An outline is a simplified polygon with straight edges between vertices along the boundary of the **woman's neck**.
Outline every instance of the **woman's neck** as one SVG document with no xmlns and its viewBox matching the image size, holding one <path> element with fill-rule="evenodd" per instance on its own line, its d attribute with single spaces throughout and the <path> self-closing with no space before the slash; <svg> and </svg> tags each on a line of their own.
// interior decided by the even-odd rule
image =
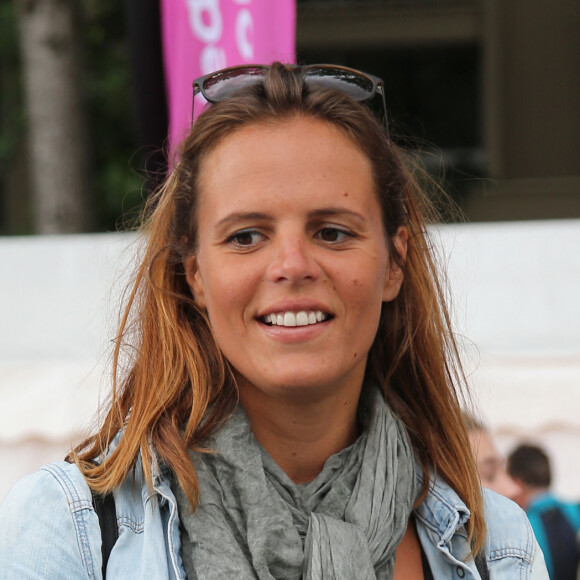
<svg viewBox="0 0 580 580">
<path fill-rule="evenodd" d="M 254 436 L 284 472 L 297 484 L 311 481 L 319 474 L 328 458 L 354 442 L 358 436 L 357 407 L 360 394 L 360 388 L 356 391 L 338 392 L 317 401 L 299 402 L 267 396 L 253 387 L 244 387 L 240 392 L 240 399 L 248 415 Z"/>
</svg>

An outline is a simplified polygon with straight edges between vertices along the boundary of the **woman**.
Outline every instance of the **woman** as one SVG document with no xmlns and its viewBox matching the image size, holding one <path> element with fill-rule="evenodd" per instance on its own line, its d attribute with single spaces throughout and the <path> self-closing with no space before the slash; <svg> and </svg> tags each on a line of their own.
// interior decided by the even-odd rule
<svg viewBox="0 0 580 580">
<path fill-rule="evenodd" d="M 216 72 L 193 83 L 212 104 L 199 118 L 183 143 L 170 178 L 151 204 L 152 214 L 146 225 L 147 245 L 116 344 L 112 406 L 97 434 L 77 448 L 67 463 L 51 465 L 20 483 L 1 508 L 2 557 L 10 561 L 10 577 L 57 576 L 65 566 L 69 578 L 99 577 L 101 532 L 89 491 L 113 492 L 119 535 L 108 560 L 107 577 L 200 578 L 478 578 L 490 571 L 492 578 L 546 578 L 543 561 L 523 512 L 502 498 L 482 496 L 458 402 L 457 356 L 426 233 L 423 198 L 400 153 L 387 136 L 382 81 L 359 72 L 330 66 L 295 67 L 276 64 L 271 67 L 239 67 Z M 385 126 L 365 106 L 378 100 Z M 31 497 L 42 496 L 43 508 L 30 508 Z"/>
</svg>

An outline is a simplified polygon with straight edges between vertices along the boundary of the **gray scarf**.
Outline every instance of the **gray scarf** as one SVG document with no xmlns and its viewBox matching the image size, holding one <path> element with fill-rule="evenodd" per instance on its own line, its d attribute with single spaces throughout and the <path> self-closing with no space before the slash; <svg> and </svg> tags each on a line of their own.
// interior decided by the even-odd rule
<svg viewBox="0 0 580 580">
<path fill-rule="evenodd" d="M 368 427 L 354 444 L 328 459 L 321 473 L 309 484 L 295 485 L 254 438 L 246 413 L 240 407 L 223 427 L 208 440 L 207 445 L 218 453 L 192 456 L 199 479 L 199 504 L 193 515 L 182 491 L 175 489 L 182 523 L 182 555 L 188 578 L 202 580 L 230 578 L 241 580 L 251 579 L 310 580 L 392 579 L 395 551 L 404 534 L 417 492 L 413 453 L 404 427 L 392 414 L 378 389 L 373 388 L 368 399 Z"/>
</svg>

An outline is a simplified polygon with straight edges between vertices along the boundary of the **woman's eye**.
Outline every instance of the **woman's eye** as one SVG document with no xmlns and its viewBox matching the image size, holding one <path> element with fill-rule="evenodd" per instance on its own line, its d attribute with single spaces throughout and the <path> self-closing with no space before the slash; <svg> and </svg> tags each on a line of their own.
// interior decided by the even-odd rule
<svg viewBox="0 0 580 580">
<path fill-rule="evenodd" d="M 325 242 L 337 242 L 344 241 L 345 239 L 354 236 L 350 232 L 340 229 L 332 227 L 325 227 L 320 230 L 317 235 L 319 239 Z"/>
<path fill-rule="evenodd" d="M 495 470 L 491 470 L 493 471 L 486 471 L 481 474 L 481 477 L 482 481 L 486 483 L 492 485 L 497 476 L 497 471 Z"/>
<path fill-rule="evenodd" d="M 261 241 L 264 237 L 261 233 L 255 230 L 244 230 L 237 232 L 230 236 L 227 241 L 235 244 L 235 245 L 244 247 L 251 246 Z"/>
</svg>

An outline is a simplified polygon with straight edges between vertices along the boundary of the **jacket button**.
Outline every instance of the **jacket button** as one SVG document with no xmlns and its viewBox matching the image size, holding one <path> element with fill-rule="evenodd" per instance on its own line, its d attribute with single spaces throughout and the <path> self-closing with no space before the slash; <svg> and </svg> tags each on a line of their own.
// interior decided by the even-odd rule
<svg viewBox="0 0 580 580">
<path fill-rule="evenodd" d="M 457 569 L 457 574 L 459 578 L 464 578 L 465 576 L 465 572 L 462 568 L 458 566 Z"/>
</svg>

